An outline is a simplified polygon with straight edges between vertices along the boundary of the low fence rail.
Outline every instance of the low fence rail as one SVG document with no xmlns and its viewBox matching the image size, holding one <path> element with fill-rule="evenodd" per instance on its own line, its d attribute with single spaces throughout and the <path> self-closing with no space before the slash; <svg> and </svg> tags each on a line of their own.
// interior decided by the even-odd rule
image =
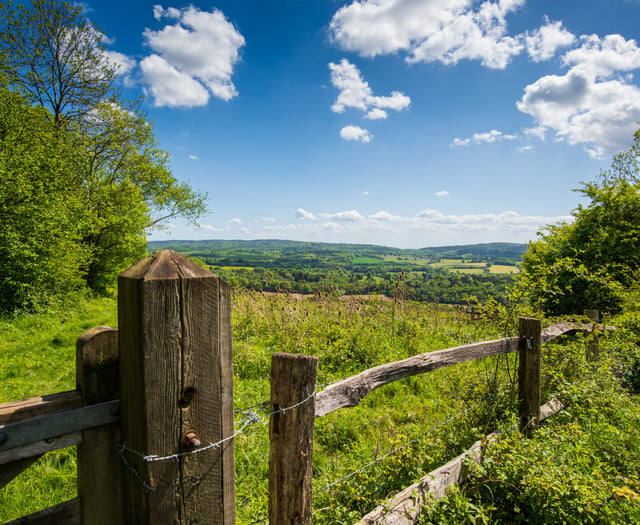
<svg viewBox="0 0 640 525">
<path fill-rule="evenodd" d="M 242 429 L 234 432 L 231 339 L 231 298 L 228 286 L 214 275 L 175 252 L 161 251 L 137 263 L 119 277 L 118 318 L 119 330 L 101 326 L 87 331 L 77 341 L 75 390 L 0 405 L 0 487 L 4 486 L 48 451 L 78 445 L 78 497 L 12 523 L 155 524 L 192 523 L 235 524 L 235 493 L 233 439 Z M 518 352 L 518 392 L 521 430 L 528 431 L 559 405 L 540 406 L 540 365 L 542 344 L 569 332 L 594 329 L 594 324 L 557 324 L 542 331 L 540 319 L 520 319 L 519 336 L 434 351 L 371 368 L 316 392 L 317 356 L 277 353 L 272 356 L 270 413 L 269 522 L 311 524 L 313 432 L 314 420 L 344 407 L 355 406 L 374 389 L 404 378 L 469 361 Z M 363 518 L 361 524 L 414 522 L 396 520 L 418 515 L 418 504 L 460 478 L 461 455 Z M 466 453 L 476 457 L 479 443 Z M 401 496 L 420 492 L 422 499 Z"/>
</svg>

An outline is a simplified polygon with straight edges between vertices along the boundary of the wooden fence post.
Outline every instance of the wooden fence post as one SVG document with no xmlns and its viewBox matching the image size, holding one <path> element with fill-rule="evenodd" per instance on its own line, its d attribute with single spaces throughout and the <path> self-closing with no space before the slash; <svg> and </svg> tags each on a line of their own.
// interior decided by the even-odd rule
<svg viewBox="0 0 640 525">
<path fill-rule="evenodd" d="M 214 524 L 227 525 L 235 523 L 235 501 L 233 439 L 220 442 L 233 435 L 233 408 L 230 289 L 225 282 L 180 254 L 164 249 L 140 261 L 120 275 L 118 301 L 122 446 L 124 508 L 126 522 L 143 525 L 184 524 Z"/>
<path fill-rule="evenodd" d="M 591 334 L 592 339 L 587 346 L 587 359 L 591 361 L 597 360 L 599 357 L 599 336 Z M 589 309 L 584 309 L 584 315 L 591 320 L 594 326 L 599 322 L 600 313 L 599 310 Z"/>
<path fill-rule="evenodd" d="M 521 431 L 528 432 L 537 428 L 540 416 L 540 383 L 542 335 L 542 324 L 540 319 L 526 318 L 519 318 L 519 357 L 518 378 L 519 418 Z"/>
<path fill-rule="evenodd" d="M 83 443 L 78 445 L 78 492 L 80 499 L 80 522 L 84 524 L 107 525 L 117 525 L 123 523 L 121 492 L 121 463 L 118 451 L 120 439 L 120 430 L 118 425 L 109 425 L 83 431 Z M 83 407 L 117 399 L 119 395 L 117 330 L 109 327 L 98 327 L 85 331 L 78 340 L 76 346 L 76 374 L 77 388 L 81 395 Z"/>
<path fill-rule="evenodd" d="M 318 357 L 314 356 L 294 354 L 276 353 L 272 355 L 271 374 L 271 402 L 269 480 L 269 522 L 273 524 L 302 525 L 312 525 L 312 458 L 315 409 L 314 395 L 316 386 Z"/>
</svg>

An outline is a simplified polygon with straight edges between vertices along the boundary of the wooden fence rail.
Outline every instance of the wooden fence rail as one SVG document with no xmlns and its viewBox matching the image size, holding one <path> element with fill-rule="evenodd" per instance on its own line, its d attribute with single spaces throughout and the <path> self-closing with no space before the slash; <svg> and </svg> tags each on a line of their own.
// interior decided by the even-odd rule
<svg viewBox="0 0 640 525">
<path fill-rule="evenodd" d="M 47 452 L 70 446 L 78 445 L 78 497 L 12 523 L 115 524 L 125 523 L 151 525 L 200 523 L 222 525 L 235 523 L 233 390 L 231 346 L 231 303 L 229 286 L 214 275 L 179 254 L 164 249 L 142 260 L 119 277 L 118 330 L 101 326 L 87 331 L 77 341 L 75 390 L 0 405 L 0 488 Z M 519 351 L 519 393 L 522 429 L 533 429 L 539 422 L 540 346 L 564 333 L 592 329 L 594 325 L 560 324 L 541 331 L 539 320 L 522 319 L 519 336 L 430 352 L 372 368 L 329 386 L 316 395 L 317 357 L 275 353 L 273 357 L 271 384 L 269 515 L 271 523 L 311 524 L 311 469 L 314 419 L 344 407 L 355 406 L 374 389 L 397 380 L 451 365 Z"/>
</svg>

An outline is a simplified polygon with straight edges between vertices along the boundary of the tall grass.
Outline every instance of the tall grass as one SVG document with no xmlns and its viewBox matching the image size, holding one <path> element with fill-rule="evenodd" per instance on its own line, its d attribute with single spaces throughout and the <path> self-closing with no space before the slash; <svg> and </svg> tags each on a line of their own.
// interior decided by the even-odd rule
<svg viewBox="0 0 640 525">
<path fill-rule="evenodd" d="M 357 407 L 340 410 L 316 421 L 314 452 L 314 523 L 352 523 L 387 496 L 452 457 L 483 433 L 513 400 L 507 396 L 495 402 L 501 387 L 509 382 L 514 364 L 501 357 L 459 366 L 400 381 L 374 391 Z M 446 306 L 363 298 L 295 300 L 286 296 L 268 296 L 244 291 L 233 296 L 234 405 L 238 422 L 243 419 L 243 409 L 269 400 L 270 357 L 275 351 L 311 354 L 319 356 L 319 386 L 337 380 L 368 368 L 420 353 L 504 335 L 487 323 L 469 321 L 460 309 Z M 75 340 L 85 330 L 96 325 L 116 325 L 115 300 L 84 300 L 62 312 L 0 321 L 0 402 L 71 389 L 75 386 Z M 68 499 L 75 494 L 75 452 L 73 448 L 46 456 L 0 492 L 0 520 L 6 521 Z M 253 425 L 235 439 L 238 523 L 249 523 L 267 516 L 268 427 L 266 423 Z M 433 433 L 427 431 L 471 406 L 466 415 Z M 357 473 L 365 465 L 399 447 L 399 451 Z M 473 404 L 486 397 L 490 401 Z"/>
</svg>

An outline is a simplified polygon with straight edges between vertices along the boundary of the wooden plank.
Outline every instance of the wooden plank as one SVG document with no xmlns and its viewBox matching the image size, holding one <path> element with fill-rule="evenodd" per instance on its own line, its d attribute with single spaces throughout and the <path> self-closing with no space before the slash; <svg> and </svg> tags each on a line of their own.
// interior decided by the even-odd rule
<svg viewBox="0 0 640 525">
<path fill-rule="evenodd" d="M 519 325 L 520 338 L 519 349 L 518 376 L 518 394 L 520 427 L 521 431 L 530 432 L 537 428 L 540 417 L 540 392 L 542 329 L 541 320 L 532 318 L 519 318 Z"/>
<path fill-rule="evenodd" d="M 78 497 L 71 500 L 15 520 L 6 523 L 5 525 L 80 525 L 80 507 Z"/>
<path fill-rule="evenodd" d="M 128 466 L 123 477 L 123 494 L 126 522 L 147 525 L 209 523 L 228 525 L 235 522 L 233 439 L 220 446 L 192 455 L 198 444 L 217 443 L 233 435 L 231 340 L 230 325 L 230 291 L 228 286 L 214 275 L 181 255 L 165 250 L 144 259 L 119 276 L 119 313 L 120 385 L 122 404 L 122 438 L 127 447 L 124 452 Z M 156 456 L 154 461 L 144 460 L 143 454 Z M 191 432 L 194 439 L 185 439 Z"/>
<path fill-rule="evenodd" d="M 35 456 L 16 460 L 2 465 L 0 469 L 0 489 L 1 489 L 39 459 L 43 455 L 39 454 Z"/>
<path fill-rule="evenodd" d="M 318 357 L 309 355 L 276 353 L 272 355 L 271 374 L 270 456 L 269 461 L 269 522 L 275 524 L 312 525 L 312 465 L 313 435 L 315 408 L 313 399 L 317 377 Z"/>
<path fill-rule="evenodd" d="M 31 458 L 36 456 L 40 456 L 44 453 L 76 445 L 82 442 L 82 432 L 78 431 L 48 439 L 45 441 L 39 441 L 28 445 L 10 449 L 5 451 L 0 451 L 0 465 L 8 464 L 22 459 Z"/>
<path fill-rule="evenodd" d="M 98 404 L 71 410 L 0 426 L 0 452 L 14 448 L 25 446 L 42 440 L 47 441 L 63 435 L 119 421 L 119 399 Z"/>
<path fill-rule="evenodd" d="M 329 386 L 316 395 L 316 417 L 321 417 L 340 408 L 358 405 L 363 398 L 376 388 L 400 379 L 432 371 L 444 367 L 516 351 L 518 347 L 519 337 L 513 337 L 498 340 L 475 343 L 447 349 L 430 352 L 414 356 L 397 362 L 380 365 L 369 369 L 351 377 Z"/>
<path fill-rule="evenodd" d="M 78 447 L 78 494 L 80 498 L 80 522 L 87 524 L 104 525 L 124 523 L 121 495 L 121 462 L 118 452 L 120 440 L 119 425 L 109 425 L 96 428 L 83 431 L 83 441 Z M 81 394 L 84 406 L 98 404 L 119 398 L 118 361 L 117 330 L 110 327 L 97 327 L 86 331 L 79 338 L 76 345 L 76 373 L 77 389 Z"/>
<path fill-rule="evenodd" d="M 70 391 L 41 396 L 0 404 L 0 425 L 4 425 L 18 422 L 33 418 L 46 416 L 58 412 L 79 408 L 83 405 L 79 392 L 75 391 Z"/>
<path fill-rule="evenodd" d="M 356 525 L 412 525 L 416 523 L 420 515 L 422 507 L 443 497 L 449 492 L 451 486 L 464 480 L 466 475 L 464 467 L 467 458 L 471 458 L 474 462 L 479 463 L 487 443 L 498 439 L 500 434 L 491 434 L 482 440 L 477 441 L 465 452 L 425 476 L 419 481 L 401 491 L 389 501 L 377 507 L 361 519 Z M 554 399 L 540 407 L 540 421 L 560 411 L 564 407 L 558 400 Z"/>
</svg>

